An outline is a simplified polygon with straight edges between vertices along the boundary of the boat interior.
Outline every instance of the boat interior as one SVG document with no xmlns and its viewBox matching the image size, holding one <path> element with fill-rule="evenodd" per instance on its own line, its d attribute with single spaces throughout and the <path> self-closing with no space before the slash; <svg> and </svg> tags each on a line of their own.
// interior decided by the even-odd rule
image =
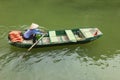
<svg viewBox="0 0 120 80">
<path fill-rule="evenodd" d="M 72 42 L 76 42 L 84 39 L 85 38 L 83 34 L 82 35 L 82 31 L 81 33 L 79 29 L 75 29 L 73 30 L 56 30 L 48 31 L 48 35 L 47 35 L 40 40 L 38 44 L 50 44 L 54 43 L 52 44 L 59 43 L 63 43 Z M 23 43 L 32 43 L 32 40 L 24 40 Z"/>
</svg>

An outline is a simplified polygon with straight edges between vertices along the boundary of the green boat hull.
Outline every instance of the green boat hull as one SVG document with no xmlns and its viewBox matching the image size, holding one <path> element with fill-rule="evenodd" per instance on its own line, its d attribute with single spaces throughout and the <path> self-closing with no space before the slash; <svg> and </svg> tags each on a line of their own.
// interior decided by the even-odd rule
<svg viewBox="0 0 120 80">
<path fill-rule="evenodd" d="M 44 36 L 42 40 L 41 41 L 40 40 L 38 44 L 34 46 L 34 48 L 45 47 L 50 46 L 54 46 L 59 45 L 57 46 L 61 45 L 76 44 L 84 44 L 95 40 L 102 36 L 104 34 L 97 28 L 80 28 L 82 29 L 78 29 L 64 30 L 58 30 L 50 31 L 46 32 L 49 34 L 45 36 Z M 24 48 L 28 48 L 32 46 L 33 45 L 32 40 L 27 41 L 27 40 L 22 41 L 24 42 L 12 42 L 9 38 L 9 44 L 14 46 Z M 99 31 L 97 35 L 93 35 L 93 32 L 95 32 L 95 30 Z"/>
</svg>

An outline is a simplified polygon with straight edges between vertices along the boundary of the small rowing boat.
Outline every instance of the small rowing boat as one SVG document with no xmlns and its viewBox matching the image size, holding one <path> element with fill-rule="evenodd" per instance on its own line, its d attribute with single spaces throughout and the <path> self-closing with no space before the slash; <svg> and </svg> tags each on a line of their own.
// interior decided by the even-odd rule
<svg viewBox="0 0 120 80">
<path fill-rule="evenodd" d="M 79 29 L 74 29 L 58 30 L 53 30 L 47 31 L 47 35 L 46 35 L 33 47 L 39 47 L 48 46 L 59 45 L 70 44 L 79 43 L 81 44 L 93 41 L 97 39 L 104 34 L 97 28 L 77 28 Z M 8 36 L 9 38 L 9 44 L 11 44 L 11 45 L 23 48 L 28 48 L 32 46 L 33 44 L 32 40 L 24 40 L 21 35 L 18 35 L 22 38 L 18 39 L 18 41 L 14 42 L 16 41 L 12 41 L 10 36 Z"/>
</svg>

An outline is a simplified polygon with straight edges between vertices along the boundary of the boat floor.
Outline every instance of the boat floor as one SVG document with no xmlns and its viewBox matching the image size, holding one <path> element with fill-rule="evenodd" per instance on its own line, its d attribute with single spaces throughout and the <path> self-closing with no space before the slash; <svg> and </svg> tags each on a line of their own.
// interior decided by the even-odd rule
<svg viewBox="0 0 120 80">
<path fill-rule="evenodd" d="M 68 36 L 65 35 L 64 36 L 56 36 L 56 38 L 57 40 L 55 42 L 51 42 L 50 37 L 45 37 L 40 40 L 39 43 L 38 43 L 39 45 L 44 45 L 44 44 L 56 44 L 57 43 L 59 44 L 59 43 L 67 43 L 67 42 L 72 42 L 72 41 L 69 40 Z M 23 40 L 22 44 L 33 44 L 32 40 Z M 77 41 L 80 41 L 84 39 L 80 37 L 78 35 L 75 35 L 75 37 Z M 73 41 L 73 42 L 75 42 Z"/>
</svg>

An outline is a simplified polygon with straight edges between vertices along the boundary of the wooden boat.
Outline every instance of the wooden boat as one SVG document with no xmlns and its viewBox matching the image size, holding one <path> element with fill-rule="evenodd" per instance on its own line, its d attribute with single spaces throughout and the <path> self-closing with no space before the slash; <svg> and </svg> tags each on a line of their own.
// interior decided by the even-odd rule
<svg viewBox="0 0 120 80">
<path fill-rule="evenodd" d="M 81 44 L 93 41 L 97 39 L 104 34 L 97 28 L 79 28 L 79 29 L 59 30 L 55 30 L 47 31 L 48 34 L 43 37 L 34 47 L 38 47 L 49 46 L 57 45 L 72 44 L 79 43 Z M 32 40 L 24 40 L 21 42 L 13 42 L 10 40 L 10 36 L 9 38 L 9 44 L 11 44 L 11 45 L 23 48 L 28 48 L 32 46 L 33 44 Z"/>
</svg>

